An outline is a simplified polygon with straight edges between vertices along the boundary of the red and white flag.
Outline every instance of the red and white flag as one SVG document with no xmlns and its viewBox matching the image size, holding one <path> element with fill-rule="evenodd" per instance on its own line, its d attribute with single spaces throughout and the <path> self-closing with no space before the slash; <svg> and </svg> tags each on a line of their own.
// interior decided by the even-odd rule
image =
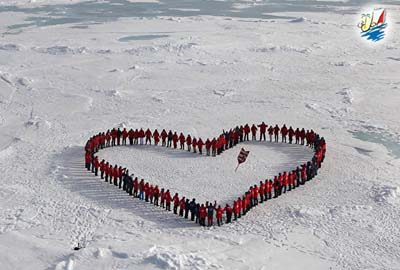
<svg viewBox="0 0 400 270">
<path fill-rule="evenodd" d="M 236 171 L 240 164 L 245 162 L 248 156 L 250 151 L 247 151 L 243 148 L 242 148 L 237 158 L 238 160 L 238 164 L 235 170 Z"/>
</svg>

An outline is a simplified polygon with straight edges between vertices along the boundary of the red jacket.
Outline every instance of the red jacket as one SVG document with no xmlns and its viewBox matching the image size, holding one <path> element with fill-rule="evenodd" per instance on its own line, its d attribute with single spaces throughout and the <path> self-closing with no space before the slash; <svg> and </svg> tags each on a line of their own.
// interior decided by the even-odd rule
<svg viewBox="0 0 400 270">
<path fill-rule="evenodd" d="M 152 137 L 152 133 L 148 128 L 145 133 L 146 138 L 149 139 Z"/>
<path fill-rule="evenodd" d="M 276 125 L 274 128 L 274 134 L 276 135 L 280 134 L 279 133 L 280 128 Z"/>
<path fill-rule="evenodd" d="M 168 135 L 166 131 L 164 129 L 161 134 L 161 137 L 164 141 L 166 139 Z"/>
<path fill-rule="evenodd" d="M 181 133 L 179 137 L 179 140 L 180 144 L 184 144 L 185 142 L 185 136 Z"/>
<path fill-rule="evenodd" d="M 267 125 L 264 123 L 261 124 L 257 126 L 260 128 L 260 133 L 265 133 L 266 131 Z"/>
<path fill-rule="evenodd" d="M 204 144 L 201 138 L 200 137 L 197 143 L 199 149 L 203 149 L 202 148 Z"/>
<path fill-rule="evenodd" d="M 288 130 L 286 126 L 284 125 L 281 130 L 281 134 L 284 136 L 286 136 L 288 132 Z"/>
<path fill-rule="evenodd" d="M 94 167 L 98 169 L 100 165 L 99 162 L 98 157 L 95 157 L 93 161 L 93 163 Z"/>
<path fill-rule="evenodd" d="M 165 202 L 168 203 L 166 204 L 171 203 L 171 196 L 169 192 L 166 192 L 165 195 Z"/>
<path fill-rule="evenodd" d="M 206 148 L 208 151 L 211 147 L 211 142 L 208 138 L 205 143 Z"/>
<path fill-rule="evenodd" d="M 192 140 L 190 136 L 191 135 L 188 135 L 186 141 L 187 145 L 191 145 L 192 144 Z"/>
<path fill-rule="evenodd" d="M 179 198 L 176 194 L 173 198 L 174 207 L 175 206 L 179 206 Z"/>
<path fill-rule="evenodd" d="M 181 209 L 185 209 L 185 200 L 182 198 L 179 203 L 180 210 Z"/>
<path fill-rule="evenodd" d="M 216 218 L 218 219 L 222 219 L 223 213 L 224 213 L 224 209 L 220 207 L 219 206 L 216 210 Z"/>
<path fill-rule="evenodd" d="M 255 135 L 258 129 L 257 128 L 254 124 L 253 124 L 251 128 L 251 131 L 253 135 Z"/>
<path fill-rule="evenodd" d="M 206 218 L 207 214 L 206 209 L 204 206 L 201 206 L 199 210 L 199 217 L 202 218 Z"/>
</svg>

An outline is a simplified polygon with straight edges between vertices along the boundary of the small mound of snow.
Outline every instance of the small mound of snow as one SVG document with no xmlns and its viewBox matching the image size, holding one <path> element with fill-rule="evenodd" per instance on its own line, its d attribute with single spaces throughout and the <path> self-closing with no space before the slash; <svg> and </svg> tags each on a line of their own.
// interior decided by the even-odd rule
<svg viewBox="0 0 400 270">
<path fill-rule="evenodd" d="M 182 251 L 171 249 L 167 249 L 160 247 L 153 246 L 155 247 L 150 248 L 147 253 L 143 255 L 143 262 L 155 265 L 155 268 L 160 269 L 174 270 L 183 269 L 202 269 L 219 268 L 219 266 L 214 264 L 209 263 L 205 258 L 199 255 L 190 253 L 188 254 L 182 254 Z"/>
<path fill-rule="evenodd" d="M 25 127 L 34 127 L 38 129 L 39 128 L 43 126 L 47 128 L 51 128 L 52 127 L 52 123 L 46 120 L 42 120 L 42 119 L 36 116 L 35 117 L 31 117 L 28 121 L 25 122 Z"/>
<path fill-rule="evenodd" d="M 0 151 L 0 160 L 3 159 L 10 157 L 14 152 L 14 150 L 12 146 L 9 146 L 1 150 Z"/>
<path fill-rule="evenodd" d="M 42 53 L 46 53 L 52 55 L 58 55 L 77 54 L 82 54 L 87 52 L 87 47 L 71 48 L 67 46 L 53 46 L 51 47 L 45 48 L 35 47 L 31 48 L 35 51 Z"/>
<path fill-rule="evenodd" d="M 312 49 L 308 48 L 301 48 L 285 45 L 281 45 L 283 46 L 276 46 L 257 48 L 251 50 L 255 52 L 260 52 L 264 53 L 269 52 L 293 52 L 305 54 L 306 53 L 310 53 Z"/>
<path fill-rule="evenodd" d="M 305 22 L 307 19 L 304 17 L 300 17 L 289 21 L 290 23 L 294 23 Z"/>
<path fill-rule="evenodd" d="M 378 203 L 385 203 L 394 204 L 399 201 L 400 193 L 400 187 L 384 185 L 385 186 L 376 186 L 372 188 L 372 192 L 371 196 L 374 201 Z"/>
<path fill-rule="evenodd" d="M 314 208 L 303 208 L 301 209 L 297 209 L 292 212 L 292 216 L 296 218 L 306 218 L 304 219 L 315 217 L 321 217 L 325 215 L 326 214 L 322 211 Z"/>
<path fill-rule="evenodd" d="M 347 88 L 343 88 L 342 90 L 337 92 L 336 94 L 342 95 L 343 97 L 343 102 L 347 104 L 352 104 L 354 100 L 353 94 L 351 90 L 352 89 Z"/>
<path fill-rule="evenodd" d="M 117 72 L 121 73 L 125 71 L 122 69 L 116 68 L 111 70 L 108 72 L 115 73 L 113 72 Z"/>
<path fill-rule="evenodd" d="M 0 50 L 11 51 L 19 51 L 20 49 L 20 47 L 18 45 L 14 44 L 0 44 Z"/>
</svg>

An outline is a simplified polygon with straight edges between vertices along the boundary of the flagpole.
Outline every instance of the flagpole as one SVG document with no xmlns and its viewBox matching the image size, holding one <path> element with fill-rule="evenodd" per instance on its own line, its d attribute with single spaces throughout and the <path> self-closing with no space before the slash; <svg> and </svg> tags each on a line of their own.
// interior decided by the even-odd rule
<svg viewBox="0 0 400 270">
<path fill-rule="evenodd" d="M 236 172 L 240 164 L 239 162 L 235 170 L 235 172 Z"/>
</svg>

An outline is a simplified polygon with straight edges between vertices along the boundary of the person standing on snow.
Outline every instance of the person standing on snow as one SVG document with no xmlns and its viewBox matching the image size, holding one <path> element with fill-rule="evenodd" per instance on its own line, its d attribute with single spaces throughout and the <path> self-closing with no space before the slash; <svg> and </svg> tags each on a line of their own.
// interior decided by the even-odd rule
<svg viewBox="0 0 400 270">
<path fill-rule="evenodd" d="M 164 128 L 161 133 L 162 145 L 163 146 L 165 147 L 166 145 L 166 139 L 168 135 L 166 131 L 165 130 Z"/>
<path fill-rule="evenodd" d="M 147 129 L 145 133 L 145 143 L 147 146 L 148 141 L 151 146 L 151 137 L 153 136 L 151 131 L 149 130 L 151 129 Z"/>
<path fill-rule="evenodd" d="M 251 128 L 252 136 L 252 140 L 256 140 L 256 133 L 258 129 L 257 128 L 254 124 L 253 124 Z"/>
<path fill-rule="evenodd" d="M 184 150 L 184 146 L 186 138 L 185 137 L 183 134 L 184 133 L 180 133 L 179 137 L 180 149 L 183 150 Z"/>
<path fill-rule="evenodd" d="M 233 209 L 231 208 L 229 204 L 226 204 L 225 208 L 224 209 L 224 210 L 226 214 L 226 221 L 227 225 L 229 223 L 231 223 Z"/>
<path fill-rule="evenodd" d="M 192 139 L 190 135 L 191 134 L 189 134 L 186 139 L 186 142 L 189 153 L 191 151 Z"/>
<path fill-rule="evenodd" d="M 284 124 L 282 128 L 281 127 L 282 142 L 283 144 L 283 142 L 286 143 L 286 138 L 288 131 L 288 130 L 285 124 Z"/>
<path fill-rule="evenodd" d="M 177 212 L 179 204 L 180 199 L 179 201 L 178 193 L 176 193 L 173 198 L 173 210 L 174 214 L 178 214 Z"/>
<path fill-rule="evenodd" d="M 250 128 L 248 124 L 247 123 L 244 127 L 244 139 L 245 141 L 249 141 L 249 138 Z"/>
<path fill-rule="evenodd" d="M 160 140 L 159 137 L 160 137 L 159 133 L 157 129 L 155 129 L 152 136 L 153 136 L 154 140 L 154 144 L 157 146 Z"/>
<path fill-rule="evenodd" d="M 217 209 L 216 207 L 216 213 L 217 225 L 220 226 L 222 225 L 222 219 L 224 211 L 223 207 L 222 209 L 220 205 L 219 204 Z"/>
<path fill-rule="evenodd" d="M 259 140 L 261 141 L 263 137 L 264 142 L 266 140 L 266 136 L 265 136 L 267 125 L 263 122 L 259 125 L 258 126 L 260 129 L 260 136 Z"/>
<path fill-rule="evenodd" d="M 165 193 L 165 197 L 166 211 L 171 211 L 171 196 L 169 191 L 168 189 Z"/>
<path fill-rule="evenodd" d="M 209 227 L 213 225 L 213 221 L 214 211 L 216 208 L 216 201 L 215 201 L 213 206 L 211 203 L 210 203 L 207 208 L 207 212 L 208 226 Z"/>
<path fill-rule="evenodd" d="M 276 123 L 276 126 L 274 128 L 274 134 L 275 142 L 278 142 L 278 137 L 280 129 Z"/>
<path fill-rule="evenodd" d="M 193 198 L 189 205 L 189 209 L 191 214 L 191 221 L 194 221 L 196 212 L 196 203 L 194 198 Z"/>
<path fill-rule="evenodd" d="M 172 147 L 172 142 L 173 134 L 171 130 L 168 132 L 167 141 L 168 139 L 167 143 L 167 147 Z"/>
</svg>

